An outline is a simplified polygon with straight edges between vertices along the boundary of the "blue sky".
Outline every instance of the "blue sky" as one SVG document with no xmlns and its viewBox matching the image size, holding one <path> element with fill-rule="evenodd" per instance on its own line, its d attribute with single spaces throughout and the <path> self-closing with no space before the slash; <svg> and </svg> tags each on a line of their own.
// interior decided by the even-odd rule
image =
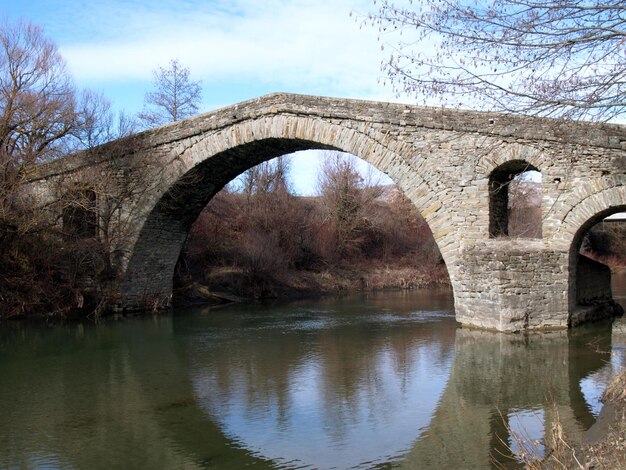
<svg viewBox="0 0 626 470">
<path fill-rule="evenodd" d="M 55 42 L 66 61 L 78 87 L 101 91 L 112 103 L 114 108 L 132 115 L 141 110 L 145 93 L 152 88 L 152 71 L 175 58 L 190 69 L 192 80 L 201 80 L 203 91 L 202 113 L 276 91 L 387 101 L 396 101 L 393 90 L 382 83 L 380 65 L 382 54 L 375 29 L 362 26 L 362 18 L 375 8 L 372 0 L 231 0 L 0 0 L 2 15 L 11 21 L 23 18 L 44 27 L 46 35 Z M 306 193 L 312 190 L 311 172 L 318 163 L 309 158 L 294 165 L 294 172 L 304 165 L 297 173 L 296 189 Z"/>
<path fill-rule="evenodd" d="M 272 92 L 281 91 L 370 99 L 393 99 L 393 91 L 379 83 L 381 53 L 374 29 L 362 28 L 358 18 L 373 8 L 371 0 L 336 0 L 324 3 L 305 0 L 203 0 L 30 0 L 26 1 L 0 0 L 3 11 L 11 21 L 22 17 L 44 27 L 46 33 L 58 46 L 79 86 L 103 91 L 117 106 L 132 112 L 140 108 L 146 91 L 150 88 L 153 70 L 175 58 L 191 69 L 193 79 L 202 81 L 204 94 L 203 109 L 208 110 Z"/>
</svg>

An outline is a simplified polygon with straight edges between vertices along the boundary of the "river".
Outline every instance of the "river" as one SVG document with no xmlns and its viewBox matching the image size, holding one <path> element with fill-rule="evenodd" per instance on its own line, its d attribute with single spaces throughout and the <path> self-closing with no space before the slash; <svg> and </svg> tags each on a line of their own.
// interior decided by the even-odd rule
<svg viewBox="0 0 626 470">
<path fill-rule="evenodd" d="M 448 291 L 405 291 L 343 296 L 296 302 L 180 310 L 163 316 L 108 319 L 96 325 L 86 320 L 53 324 L 10 322 L 0 324 L 0 468 L 66 469 L 279 468 L 438 468 L 490 468 L 494 459 L 515 468 L 521 440 L 534 443 L 537 453 L 543 452 L 542 441 L 557 412 L 567 433 L 578 436 L 592 425 L 601 408 L 599 397 L 611 372 L 625 362 L 623 338 L 613 336 L 609 322 L 569 331 L 527 335 L 510 335 L 460 328 L 454 319 L 452 298 Z"/>
</svg>

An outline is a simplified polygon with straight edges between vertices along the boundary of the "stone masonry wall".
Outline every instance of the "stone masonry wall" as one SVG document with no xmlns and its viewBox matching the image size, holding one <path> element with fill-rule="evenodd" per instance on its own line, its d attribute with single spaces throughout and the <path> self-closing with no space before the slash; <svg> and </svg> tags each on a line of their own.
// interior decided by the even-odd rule
<svg viewBox="0 0 626 470">
<path fill-rule="evenodd" d="M 496 239 L 473 245 L 464 249 L 460 264 L 460 275 L 455 291 L 455 303 L 457 320 L 464 324 L 502 331 L 510 332 L 528 329 L 559 329 L 567 327 L 567 316 L 562 313 L 568 309 L 568 288 L 567 265 L 568 253 L 548 250 L 541 241 L 529 240 L 504 240 Z"/>
</svg>

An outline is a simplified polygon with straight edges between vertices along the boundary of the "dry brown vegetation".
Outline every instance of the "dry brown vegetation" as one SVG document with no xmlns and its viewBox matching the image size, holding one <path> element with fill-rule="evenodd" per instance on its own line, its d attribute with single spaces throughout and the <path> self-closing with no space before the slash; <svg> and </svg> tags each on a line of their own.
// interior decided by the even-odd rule
<svg viewBox="0 0 626 470">
<path fill-rule="evenodd" d="M 105 117 L 106 102 L 98 95 L 76 90 L 55 45 L 43 36 L 41 28 L 25 22 L 15 24 L 1 23 L 0 29 L 0 241 L 2 248 L 0 255 L 0 317 L 18 316 L 28 313 L 52 313 L 65 312 L 72 306 L 81 306 L 85 302 L 78 288 L 78 272 L 85 267 L 85 246 L 77 247 L 47 215 L 47 211 L 24 191 L 25 182 L 35 166 L 54 159 L 74 150 L 87 147 L 103 136 L 100 118 Z"/>
<path fill-rule="evenodd" d="M 253 170 L 257 174 L 245 176 L 243 190 L 235 192 L 226 189 L 217 194 L 201 214 L 194 225 L 178 266 L 178 287 L 189 296 L 194 297 L 187 287 L 199 284 L 206 286 L 209 291 L 226 293 L 248 298 L 266 298 L 325 291 L 390 288 L 406 288 L 449 283 L 448 276 L 437 246 L 428 226 L 411 203 L 393 187 L 368 186 L 350 161 L 336 156 L 330 156 L 323 167 L 319 197 L 298 197 L 289 193 L 282 163 L 265 163 Z"/>
<path fill-rule="evenodd" d="M 116 123 L 107 100 L 99 94 L 76 89 L 55 44 L 45 37 L 41 28 L 26 22 L 10 23 L 1 22 L 0 27 L 0 247 L 0 318 L 38 314 L 47 315 L 64 315 L 76 309 L 95 308 L 100 296 L 97 287 L 113 275 L 111 257 L 117 246 L 107 235 L 113 233 L 103 225 L 107 223 L 106 200 L 100 189 L 105 188 L 112 200 L 123 200 L 125 196 L 101 173 L 86 181 L 61 181 L 48 198 L 32 197 L 29 190 L 30 178 L 38 166 L 79 150 L 89 149 L 110 140 L 133 133 L 133 123 L 123 116 Z M 96 215 L 96 197 L 99 211 Z"/>
</svg>

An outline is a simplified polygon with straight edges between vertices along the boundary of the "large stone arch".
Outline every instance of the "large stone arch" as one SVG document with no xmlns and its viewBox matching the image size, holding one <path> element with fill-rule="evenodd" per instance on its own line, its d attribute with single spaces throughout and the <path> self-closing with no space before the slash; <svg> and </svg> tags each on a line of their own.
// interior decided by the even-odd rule
<svg viewBox="0 0 626 470">
<path fill-rule="evenodd" d="M 130 254 L 121 285 L 122 303 L 127 308 L 164 305 L 171 298 L 174 269 L 191 225 L 207 202 L 231 180 L 252 166 L 278 156 L 306 149 L 333 149 L 356 155 L 388 175 L 413 202 L 428 220 L 445 215 L 436 194 L 412 164 L 412 151 L 410 146 L 372 128 L 357 130 L 347 125 L 340 125 L 318 118 L 278 114 L 235 123 L 218 130 L 182 140 L 175 145 L 167 156 L 166 181 L 151 197 L 150 202 L 143 210 L 142 224 L 130 241 L 128 250 Z M 428 209 L 437 206 L 435 212 Z"/>
</svg>

